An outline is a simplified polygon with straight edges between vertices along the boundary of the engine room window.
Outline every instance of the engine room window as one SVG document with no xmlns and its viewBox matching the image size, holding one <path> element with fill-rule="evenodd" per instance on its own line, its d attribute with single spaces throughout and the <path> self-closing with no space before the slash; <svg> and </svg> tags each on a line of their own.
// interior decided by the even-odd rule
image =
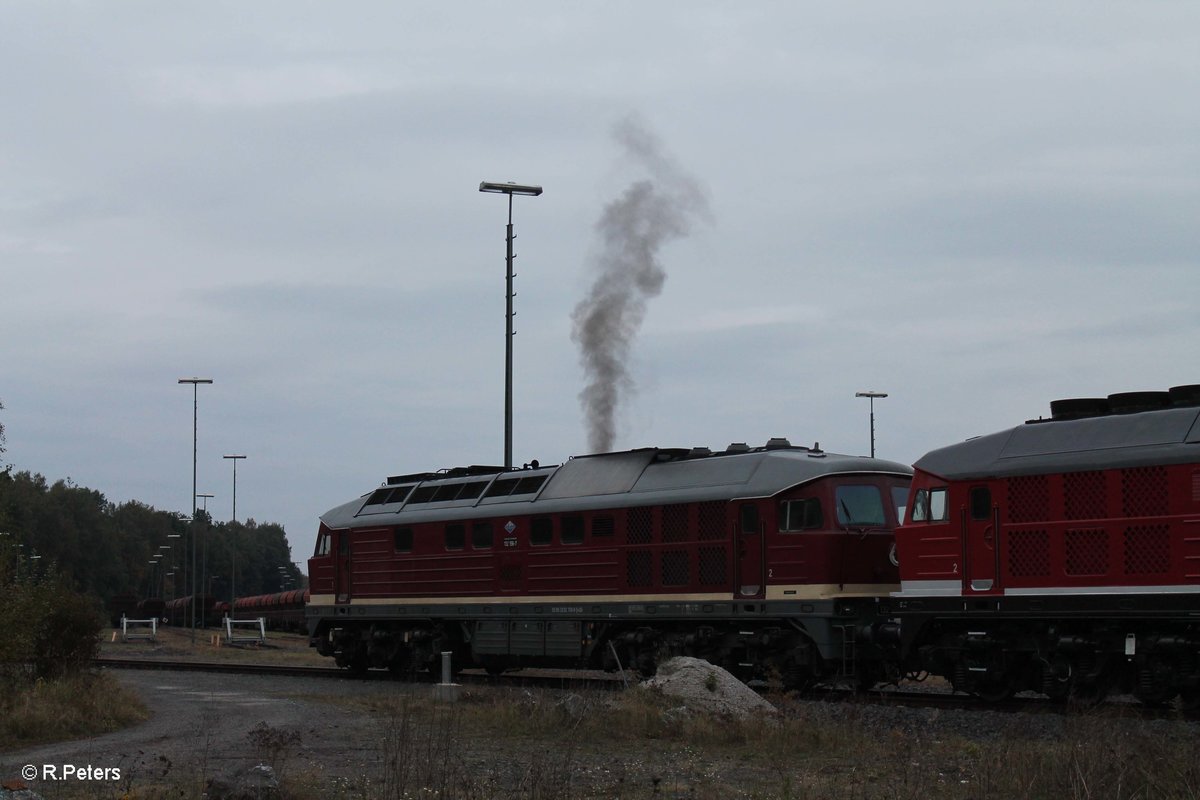
<svg viewBox="0 0 1200 800">
<path fill-rule="evenodd" d="M 916 492 L 913 502 L 912 515 L 912 522 L 922 522 L 945 521 L 947 517 L 946 487 L 933 489 L 921 489 Z"/>
<path fill-rule="evenodd" d="M 835 500 L 838 523 L 843 526 L 852 527 L 881 527 L 885 525 L 885 520 L 883 500 L 878 487 L 866 485 L 842 485 L 835 488 Z"/>
<path fill-rule="evenodd" d="M 410 528 L 397 528 L 394 532 L 394 550 L 397 552 L 411 552 L 413 547 L 413 530 Z"/>
<path fill-rule="evenodd" d="M 448 524 L 445 529 L 445 548 L 448 550 L 460 550 L 464 549 L 465 543 L 465 526 L 462 524 Z"/>
<path fill-rule="evenodd" d="M 492 524 L 489 520 L 484 522 L 475 522 L 472 528 L 472 547 L 475 549 L 491 549 L 493 546 L 493 533 Z"/>
<path fill-rule="evenodd" d="M 548 517 L 540 517 L 532 519 L 530 538 L 530 544 L 536 546 L 545 546 L 551 544 L 553 535 L 553 519 Z"/>
<path fill-rule="evenodd" d="M 510 495 L 519 482 L 518 478 L 501 478 L 495 480 L 484 496 L 491 497 L 506 496 Z"/>
<path fill-rule="evenodd" d="M 823 527 L 823 515 L 820 500 L 816 498 L 805 498 L 805 499 L 785 501 L 780 504 L 779 523 L 779 531 L 784 532 L 789 532 L 815 529 Z"/>
<path fill-rule="evenodd" d="M 580 516 L 564 516 L 561 522 L 561 531 L 560 535 L 562 544 L 581 544 L 584 539 L 584 519 Z"/>
</svg>

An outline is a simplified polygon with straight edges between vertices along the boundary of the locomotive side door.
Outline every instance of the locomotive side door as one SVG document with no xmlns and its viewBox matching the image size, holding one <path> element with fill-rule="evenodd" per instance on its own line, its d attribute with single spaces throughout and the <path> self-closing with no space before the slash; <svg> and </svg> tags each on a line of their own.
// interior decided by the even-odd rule
<svg viewBox="0 0 1200 800">
<path fill-rule="evenodd" d="M 336 540 L 335 551 L 334 585 L 335 603 L 341 604 L 350 603 L 351 551 L 350 544 L 350 530 L 346 529 L 335 533 Z"/>
<path fill-rule="evenodd" d="M 765 593 L 764 558 L 765 538 L 758 505 L 750 502 L 739 504 L 738 519 L 736 525 L 735 545 L 737 560 L 737 586 L 736 597 L 741 598 L 763 598 Z"/>
<path fill-rule="evenodd" d="M 969 489 L 968 502 L 961 513 L 965 562 L 963 572 L 964 594 L 999 594 L 1001 589 L 999 563 L 1000 546 L 999 537 L 999 509 L 993 504 L 990 488 L 986 486 L 974 486 Z"/>
</svg>

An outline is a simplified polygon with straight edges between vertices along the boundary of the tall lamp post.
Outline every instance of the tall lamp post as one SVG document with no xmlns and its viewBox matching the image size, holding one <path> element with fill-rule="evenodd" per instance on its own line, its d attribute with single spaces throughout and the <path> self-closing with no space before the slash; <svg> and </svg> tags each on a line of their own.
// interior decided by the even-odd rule
<svg viewBox="0 0 1200 800">
<path fill-rule="evenodd" d="M 193 423 L 193 472 L 192 495 L 193 501 L 192 526 L 192 564 L 191 587 L 192 600 L 191 627 L 191 640 L 194 645 L 195 639 L 196 605 L 196 548 L 195 533 L 197 473 L 197 454 L 198 384 L 213 384 L 213 379 L 193 377 L 178 379 L 179 384 L 193 384 L 194 396 Z"/>
<path fill-rule="evenodd" d="M 870 403 L 870 457 L 875 458 L 875 425 L 873 407 L 874 399 L 888 397 L 887 393 L 871 391 L 865 392 L 856 392 L 855 397 L 862 398 L 868 398 Z"/>
<path fill-rule="evenodd" d="M 202 493 L 197 496 L 202 499 L 202 510 L 205 514 L 204 519 L 204 528 L 203 539 L 201 547 L 201 568 L 200 575 L 201 581 L 200 586 L 205 598 L 210 597 L 210 585 L 207 579 L 207 541 L 209 537 L 210 522 L 211 518 L 207 514 L 207 500 L 212 498 L 216 495 Z M 206 621 L 202 618 L 200 626 L 206 628 Z"/>
<path fill-rule="evenodd" d="M 506 338 L 504 464 L 505 468 L 512 468 L 512 387 L 513 357 L 513 258 L 513 246 L 512 201 L 513 195 L 538 196 L 543 192 L 542 186 L 524 185 L 484 181 L 480 183 L 479 191 L 487 193 L 499 193 L 508 195 L 508 219 L 506 241 Z"/>
<path fill-rule="evenodd" d="M 232 525 L 230 529 L 231 539 L 231 574 L 230 581 L 231 585 L 230 600 L 231 617 L 236 595 L 236 530 Z M 247 457 L 242 454 L 227 454 L 222 458 L 233 461 L 232 522 L 236 524 L 236 498 L 237 476 L 237 462 Z"/>
</svg>

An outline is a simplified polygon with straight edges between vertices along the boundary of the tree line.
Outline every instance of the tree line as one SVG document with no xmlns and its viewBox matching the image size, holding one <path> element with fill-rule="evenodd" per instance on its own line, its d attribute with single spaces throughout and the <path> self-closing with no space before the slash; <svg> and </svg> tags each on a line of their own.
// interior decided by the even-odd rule
<svg viewBox="0 0 1200 800">
<path fill-rule="evenodd" d="M 31 576 L 56 572 L 76 590 L 105 600 L 122 594 L 169 599 L 192 594 L 191 548 L 194 540 L 196 551 L 196 589 L 228 601 L 234 588 L 231 577 L 235 576 L 237 597 L 306 587 L 306 579 L 293 562 L 283 526 L 253 521 L 215 523 L 207 513 L 198 510 L 194 524 L 172 512 L 157 509 L 137 501 L 113 504 L 99 491 L 76 485 L 68 479 L 49 483 L 44 476 L 0 465 L 0 550 L 6 551 L 15 570 Z M 4 453 L 4 427 L 0 423 L 0 454 Z"/>
</svg>

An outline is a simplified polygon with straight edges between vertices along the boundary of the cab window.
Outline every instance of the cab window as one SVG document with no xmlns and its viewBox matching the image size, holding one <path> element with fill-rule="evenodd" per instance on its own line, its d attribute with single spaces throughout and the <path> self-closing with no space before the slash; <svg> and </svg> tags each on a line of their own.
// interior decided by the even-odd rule
<svg viewBox="0 0 1200 800">
<path fill-rule="evenodd" d="M 323 533 L 318 536 L 314 553 L 314 556 L 320 556 L 329 555 L 331 549 L 330 534 L 326 533 Z"/>
<path fill-rule="evenodd" d="M 817 497 L 785 501 L 780 504 L 779 519 L 779 531 L 784 532 L 791 532 L 823 528 L 823 515 L 820 501 Z"/>
</svg>

